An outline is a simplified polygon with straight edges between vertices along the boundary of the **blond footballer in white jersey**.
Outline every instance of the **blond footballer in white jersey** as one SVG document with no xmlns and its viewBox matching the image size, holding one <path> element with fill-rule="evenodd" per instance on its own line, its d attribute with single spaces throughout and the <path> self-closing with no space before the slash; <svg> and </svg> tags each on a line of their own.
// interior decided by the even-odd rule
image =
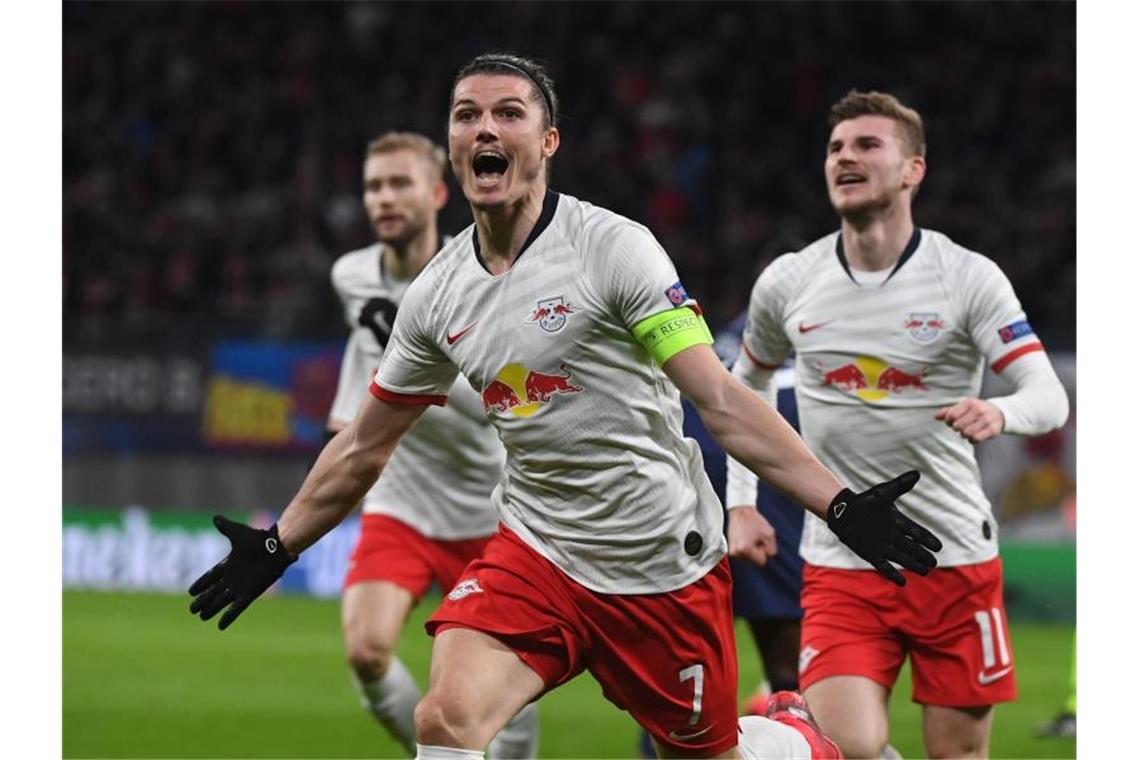
<svg viewBox="0 0 1140 760">
<path fill-rule="evenodd" d="M 821 521 L 806 519 L 801 547 L 805 560 L 800 668 L 801 689 L 824 730 L 835 739 L 847 757 L 880 757 L 888 743 L 887 699 L 904 660 L 910 658 L 914 700 L 923 705 L 925 749 L 930 757 L 986 757 L 995 703 L 1017 698 L 1013 654 L 1006 627 L 996 521 L 982 489 L 972 445 L 1001 433 L 1039 434 L 1064 424 L 1068 408 L 1065 394 L 1005 275 L 992 261 L 912 222 L 911 201 L 926 172 L 922 117 L 888 94 L 851 92 L 832 107 L 825 173 L 831 201 L 842 220 L 841 230 L 771 263 L 753 289 L 743 347 L 733 373 L 774 402 L 773 371 L 794 351 L 801 433 L 815 454 L 844 479 L 864 486 L 880 473 L 913 467 L 924 473 L 916 488 L 899 501 L 901 511 L 932 527 L 944 542 L 938 566 L 921 586 L 889 587 L 861 570 L 858 558 L 828 536 Z M 755 480 L 730 461 L 729 509 L 754 504 Z M 1012 381 L 1014 392 L 1002 398 L 978 399 L 986 364 Z"/>
<path fill-rule="evenodd" d="M 695 757 L 838 757 L 837 750 L 817 729 L 798 694 L 775 694 L 767 717 L 737 718 L 731 589 L 718 513 L 693 443 L 683 439 L 677 389 L 690 397 L 711 433 L 725 449 L 821 517 L 880 574 L 905 583 L 894 562 L 925 575 L 935 563 L 938 539 L 897 511 L 893 502 L 919 478 L 914 471 L 856 494 L 821 465 L 782 418 L 727 372 L 710 347 L 712 338 L 666 257 L 644 227 L 566 196 L 547 193 L 546 175 L 560 140 L 553 83 L 539 64 L 518 56 L 487 53 L 467 63 L 454 80 L 448 124 L 450 160 L 474 215 L 475 227 L 457 236 L 408 289 L 378 376 L 352 423 L 329 442 L 278 523 L 264 532 L 217 517 L 217 528 L 231 538 L 232 554 L 193 583 L 191 611 L 226 628 L 305 549 L 342 519 L 379 476 L 398 442 L 430 404 L 443 402 L 459 369 L 483 395 L 484 408 L 508 449 L 507 477 L 497 497 L 506 522 L 428 622 L 434 637 L 430 689 L 416 708 L 417 757 L 482 759 L 484 746 L 524 705 L 587 669 L 609 698 L 646 726 L 660 752 Z"/>
<path fill-rule="evenodd" d="M 501 479 L 505 450 L 483 413 L 481 398 L 462 377 L 449 389 L 447 406 L 429 409 L 414 429 L 402 441 L 381 477 L 363 500 L 364 514 L 386 514 L 410 525 L 428 538 L 461 539 L 493 534 L 499 519 L 489 496 Z M 332 267 L 331 282 L 344 307 L 345 320 L 352 330 L 344 351 L 336 395 L 329 416 L 329 429 L 338 430 L 351 422 L 380 363 L 399 305 L 412 278 L 398 278 L 384 265 L 384 244 L 379 243 L 342 255 Z"/>
</svg>

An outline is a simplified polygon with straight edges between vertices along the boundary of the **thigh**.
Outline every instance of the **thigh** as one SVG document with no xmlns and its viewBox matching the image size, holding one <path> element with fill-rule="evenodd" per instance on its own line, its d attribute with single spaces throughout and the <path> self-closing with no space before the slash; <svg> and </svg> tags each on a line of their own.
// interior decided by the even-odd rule
<svg viewBox="0 0 1140 760">
<path fill-rule="evenodd" d="M 476 630 L 456 627 L 440 632 L 434 640 L 429 681 L 429 694 L 432 699 L 442 701 L 463 714 L 466 722 L 483 727 L 487 741 L 523 707 L 545 690 L 544 680 L 517 656 L 515 651 L 498 639 Z"/>
<path fill-rule="evenodd" d="M 878 684 L 888 691 L 893 687 L 906 654 L 902 640 L 892 628 L 891 621 L 897 603 L 893 584 L 873 571 L 831 569 L 808 565 L 805 570 L 803 598 L 804 616 L 801 628 L 799 672 L 801 690 L 821 680 L 837 676 L 859 676 Z"/>
<path fill-rule="evenodd" d="M 583 589 L 578 593 L 578 603 L 584 617 L 589 621 L 591 646 L 587 667 L 599 682 L 607 699 L 629 712 L 650 733 L 661 752 L 668 756 L 712 757 L 732 750 L 737 744 L 737 666 L 731 603 L 731 575 L 726 558 L 699 580 L 675 592 L 641 595 L 602 595 Z"/>
<path fill-rule="evenodd" d="M 923 728 L 925 745 L 928 758 L 984 758 L 989 756 L 989 740 L 993 717 L 993 707 L 958 708 L 926 704 L 923 709 Z"/>
<path fill-rule="evenodd" d="M 385 515 L 367 514 L 362 519 L 360 536 L 350 559 L 345 581 L 345 589 L 366 581 L 384 581 L 401 587 L 409 591 L 417 602 L 428 589 L 435 574 L 431 556 L 430 541 L 416 530 L 401 522 Z"/>
<path fill-rule="evenodd" d="M 1002 577 L 1000 559 L 974 565 L 937 569 L 907 593 L 909 623 L 904 628 L 912 647 L 911 656 L 914 700 L 920 703 L 954 708 L 983 707 L 1015 699 L 1017 694 L 1012 643 L 1009 636 L 1002 596 Z"/>
<path fill-rule="evenodd" d="M 545 691 L 558 686 L 583 671 L 586 645 L 584 624 L 565 588 L 567 578 L 547 560 L 536 553 L 505 527 L 487 545 L 482 557 L 470 563 L 424 626 L 430 635 L 437 636 L 454 629 L 464 629 L 483 633 L 502 643 L 542 679 Z"/>
<path fill-rule="evenodd" d="M 394 650 L 401 631 L 415 602 L 415 597 L 407 589 L 387 581 L 364 581 L 347 586 L 342 597 L 342 624 L 346 644 L 351 651 L 360 646 L 376 647 L 389 651 Z"/>
</svg>

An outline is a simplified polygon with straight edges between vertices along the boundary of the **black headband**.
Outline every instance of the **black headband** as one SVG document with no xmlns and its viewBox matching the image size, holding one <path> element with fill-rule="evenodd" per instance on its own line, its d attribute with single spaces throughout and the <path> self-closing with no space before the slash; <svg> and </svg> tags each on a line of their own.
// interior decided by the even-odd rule
<svg viewBox="0 0 1140 760">
<path fill-rule="evenodd" d="M 550 118 L 551 125 L 555 125 L 555 114 L 551 99 L 545 88 L 537 79 L 524 69 L 514 64 L 502 59 L 492 59 L 484 63 L 510 69 L 519 73 L 528 80 L 532 82 L 541 95 Z"/>
</svg>

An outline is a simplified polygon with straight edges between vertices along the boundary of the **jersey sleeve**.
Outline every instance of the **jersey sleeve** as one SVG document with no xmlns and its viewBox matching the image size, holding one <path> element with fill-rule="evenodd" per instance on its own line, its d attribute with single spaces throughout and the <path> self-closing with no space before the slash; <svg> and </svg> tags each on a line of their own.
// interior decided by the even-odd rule
<svg viewBox="0 0 1140 760">
<path fill-rule="evenodd" d="M 431 300 L 436 294 L 433 278 L 422 274 L 408 288 L 396 317 L 393 332 L 385 351 L 380 367 L 369 389 L 374 396 L 386 401 L 411 404 L 445 404 L 448 392 L 457 377 L 458 369 L 441 351 L 436 337 L 439 333 L 431 323 Z"/>
<path fill-rule="evenodd" d="M 350 306 L 352 299 L 349 290 L 349 282 L 352 264 L 351 253 L 336 260 L 330 270 L 330 283 L 340 303 L 345 322 L 350 329 L 355 328 L 354 315 L 350 313 Z"/>
<path fill-rule="evenodd" d="M 1027 354 L 1044 350 L 1043 345 L 1035 334 L 1007 277 L 993 261 L 979 254 L 972 254 L 968 266 L 963 268 L 963 279 L 958 290 L 966 297 L 965 308 L 966 326 L 974 344 L 983 355 L 994 372 L 1000 374 L 1008 365 Z"/>
<path fill-rule="evenodd" d="M 791 261 L 788 257 L 795 254 L 786 254 L 771 263 L 761 274 L 754 285 L 750 298 L 747 321 L 742 339 L 740 361 L 747 361 L 759 369 L 774 372 L 792 352 L 792 345 L 784 328 L 784 307 L 786 303 L 786 272 Z"/>
<path fill-rule="evenodd" d="M 643 227 L 628 221 L 617 225 L 596 245 L 597 252 L 588 259 L 587 264 L 593 285 L 605 302 L 609 304 L 623 326 L 632 331 L 633 327 L 647 318 L 678 307 L 689 306 L 699 313 L 697 302 L 687 294 L 679 278 L 675 266 L 653 235 Z"/>
<path fill-rule="evenodd" d="M 328 416 L 329 426 L 349 424 L 353 419 L 368 389 L 374 369 L 361 346 L 361 335 L 355 329 L 348 338 L 342 359 L 338 378 L 336 394 Z"/>
</svg>

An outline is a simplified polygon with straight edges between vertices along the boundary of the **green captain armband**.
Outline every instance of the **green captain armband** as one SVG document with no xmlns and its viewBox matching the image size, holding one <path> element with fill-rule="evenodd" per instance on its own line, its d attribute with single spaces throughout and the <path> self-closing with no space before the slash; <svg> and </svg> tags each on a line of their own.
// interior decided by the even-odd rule
<svg viewBox="0 0 1140 760">
<path fill-rule="evenodd" d="M 686 306 L 659 313 L 642 320 L 632 327 L 632 333 L 653 357 L 662 366 L 671 358 L 681 351 L 691 346 L 701 344 L 712 345 L 715 341 L 703 317 L 692 308 Z"/>
</svg>

